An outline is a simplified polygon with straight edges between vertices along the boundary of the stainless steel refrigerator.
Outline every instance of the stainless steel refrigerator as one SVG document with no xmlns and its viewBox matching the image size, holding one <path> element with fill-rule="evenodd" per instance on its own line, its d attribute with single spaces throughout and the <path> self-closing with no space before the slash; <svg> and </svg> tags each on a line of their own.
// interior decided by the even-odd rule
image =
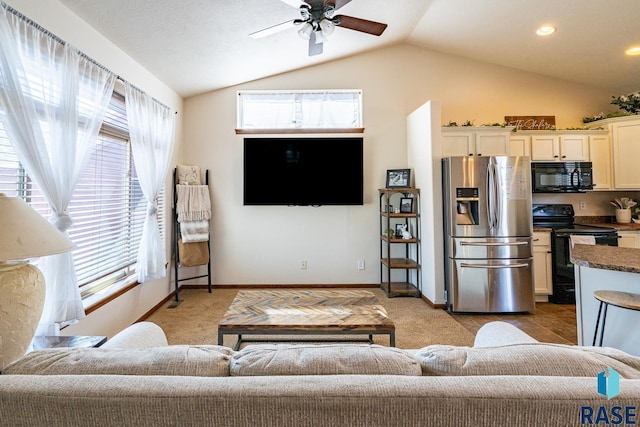
<svg viewBox="0 0 640 427">
<path fill-rule="evenodd" d="M 443 188 L 445 239 L 445 281 L 446 297 L 449 310 L 456 312 L 496 313 L 533 311 L 535 307 L 532 248 L 531 167 L 529 157 L 515 156 L 470 156 L 466 157 L 448 157 L 443 159 Z"/>
</svg>

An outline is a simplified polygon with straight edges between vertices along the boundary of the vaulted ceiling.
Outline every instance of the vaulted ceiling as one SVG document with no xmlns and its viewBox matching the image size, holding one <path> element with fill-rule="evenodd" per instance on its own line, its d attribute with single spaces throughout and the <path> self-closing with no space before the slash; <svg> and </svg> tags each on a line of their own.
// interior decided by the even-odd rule
<svg viewBox="0 0 640 427">
<path fill-rule="evenodd" d="M 297 36 L 297 26 L 257 40 L 248 36 L 253 32 L 300 17 L 297 0 L 58 0 L 181 95 L 185 97 L 309 66 L 397 43 L 406 42 L 426 48 L 611 90 L 612 95 L 640 90 L 640 56 L 627 56 L 623 52 L 631 46 L 640 46 L 640 0 L 352 0 L 339 9 L 338 13 L 389 24 L 381 37 L 338 27 L 324 44 L 324 53 L 308 57 L 308 42 Z M 536 35 L 535 30 L 544 23 L 557 27 L 557 32 L 545 38 Z"/>
</svg>

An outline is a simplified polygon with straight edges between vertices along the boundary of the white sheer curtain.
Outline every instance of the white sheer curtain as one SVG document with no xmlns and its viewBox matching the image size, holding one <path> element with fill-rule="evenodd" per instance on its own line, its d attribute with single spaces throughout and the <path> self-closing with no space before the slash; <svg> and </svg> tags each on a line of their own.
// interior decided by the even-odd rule
<svg viewBox="0 0 640 427">
<path fill-rule="evenodd" d="M 142 283 L 149 280 L 165 277 L 166 273 L 165 265 L 166 261 L 165 248 L 160 235 L 157 213 L 158 205 L 157 201 L 159 193 L 164 185 L 173 152 L 175 119 L 174 113 L 145 93 L 125 81 L 125 98 L 131 143 L 134 161 L 140 185 L 147 202 L 147 216 L 145 220 L 142 237 L 139 249 L 136 268 L 138 281 Z"/>
<path fill-rule="evenodd" d="M 38 184 L 53 211 L 50 221 L 64 233 L 73 223 L 67 208 L 79 177 L 94 146 L 116 79 L 115 75 L 91 62 L 74 48 L 59 41 L 37 26 L 5 8 L 0 6 L 0 38 L 2 45 L 0 52 L 0 116 L 10 141 L 29 176 Z M 72 253 L 41 258 L 39 266 L 44 275 L 46 284 L 46 300 L 38 334 L 51 334 L 57 323 L 84 318 L 84 312 L 77 282 Z"/>
</svg>

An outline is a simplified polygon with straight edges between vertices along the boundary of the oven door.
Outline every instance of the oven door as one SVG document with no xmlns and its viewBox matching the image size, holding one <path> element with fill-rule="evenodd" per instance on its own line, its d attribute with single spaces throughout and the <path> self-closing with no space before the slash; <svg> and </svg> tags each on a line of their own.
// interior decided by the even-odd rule
<svg viewBox="0 0 640 427">
<path fill-rule="evenodd" d="M 594 236 L 596 245 L 618 246 L 617 232 L 613 231 L 572 233 L 570 230 L 566 231 L 559 231 L 555 230 L 552 234 L 552 270 L 553 294 L 549 296 L 549 301 L 558 304 L 575 304 L 575 277 L 574 266 L 570 259 L 571 253 L 571 243 L 570 236 L 573 234 L 582 236 L 589 235 Z"/>
</svg>

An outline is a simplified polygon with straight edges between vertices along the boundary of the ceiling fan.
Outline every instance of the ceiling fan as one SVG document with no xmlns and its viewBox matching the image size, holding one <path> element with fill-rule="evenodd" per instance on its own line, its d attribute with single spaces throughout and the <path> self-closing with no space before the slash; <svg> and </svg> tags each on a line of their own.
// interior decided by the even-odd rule
<svg viewBox="0 0 640 427">
<path fill-rule="evenodd" d="M 386 30 L 387 24 L 344 15 L 334 15 L 336 11 L 352 0 L 280 0 L 291 6 L 299 8 L 301 17 L 249 34 L 253 38 L 260 38 L 268 36 L 298 25 L 302 27 L 297 32 L 304 39 L 309 40 L 309 57 L 323 53 L 323 44 L 333 32 L 337 26 L 374 35 L 379 36 Z"/>
</svg>

